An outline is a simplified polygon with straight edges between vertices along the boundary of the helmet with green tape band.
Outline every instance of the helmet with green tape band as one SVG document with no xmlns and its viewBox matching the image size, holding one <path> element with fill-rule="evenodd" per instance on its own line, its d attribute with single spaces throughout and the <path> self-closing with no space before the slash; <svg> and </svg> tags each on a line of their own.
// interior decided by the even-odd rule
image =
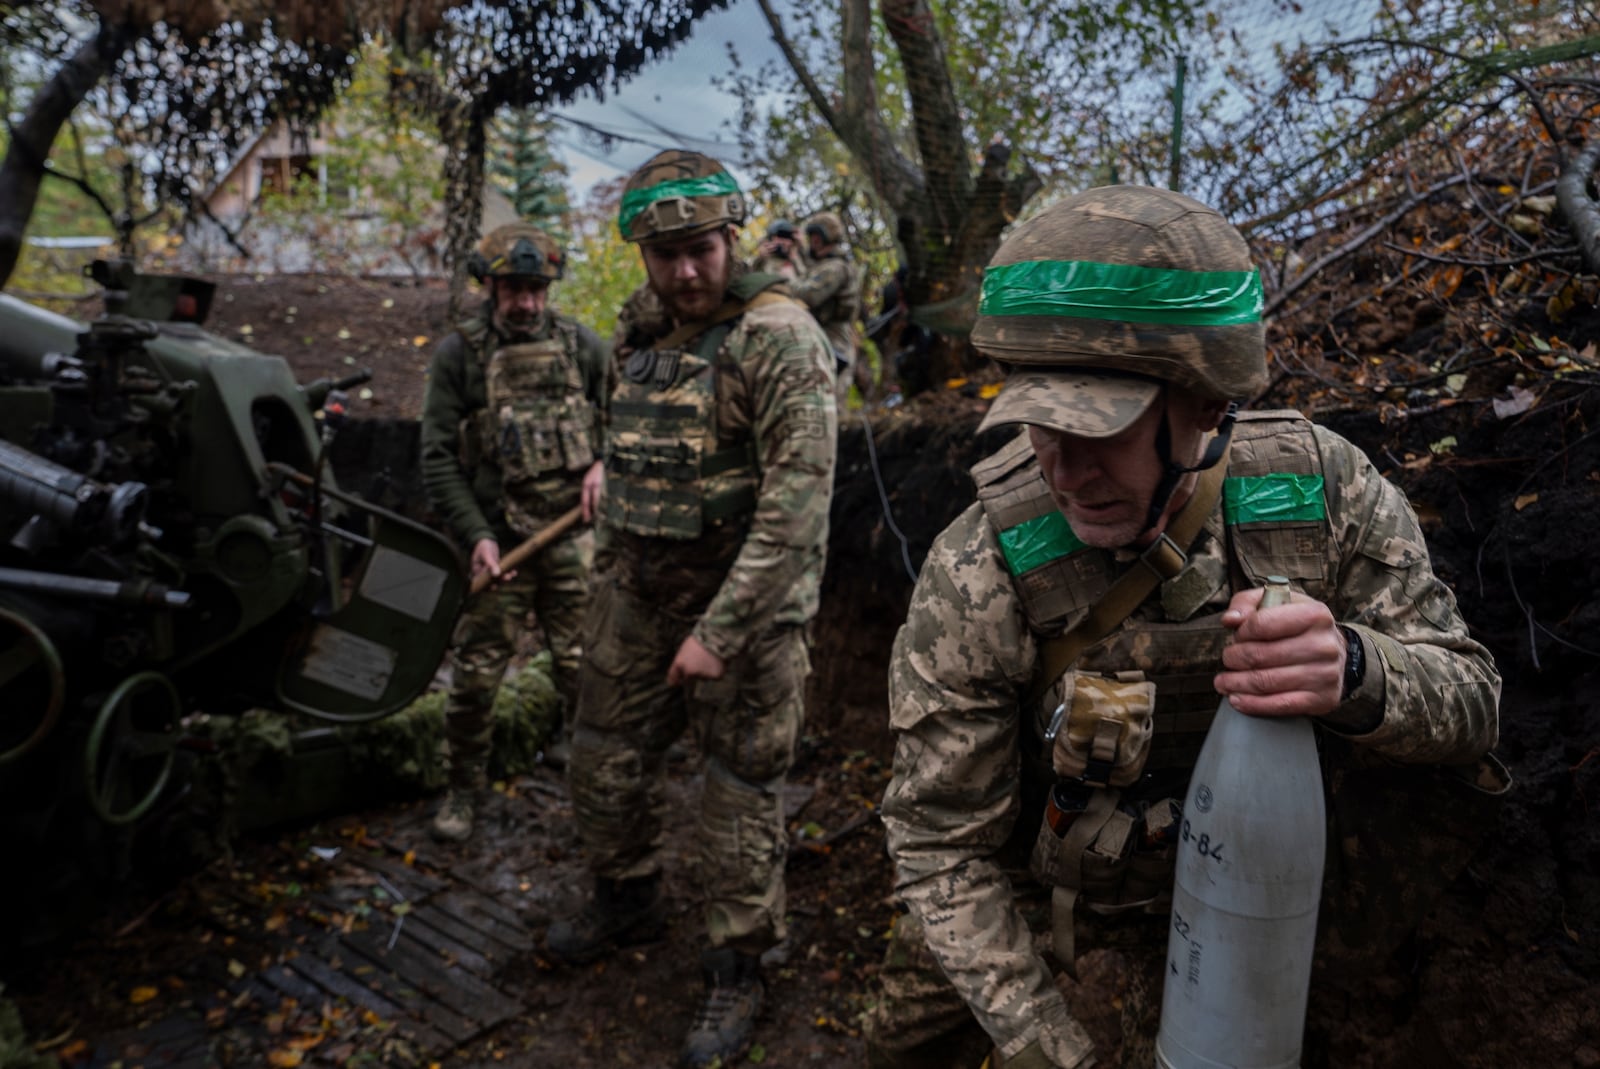
<svg viewBox="0 0 1600 1069">
<path fill-rule="evenodd" d="M 1239 399 L 1259 391 L 1267 381 L 1260 277 L 1242 235 L 1216 211 L 1179 193 L 1151 187 L 1109 185 L 1063 199 L 1017 227 L 1004 240 L 986 269 L 972 341 L 982 353 L 1017 368 L 1068 368 L 1126 374 L 1167 382 L 1211 399 Z"/>
<path fill-rule="evenodd" d="M 720 162 L 703 154 L 682 150 L 666 150 L 649 159 L 626 183 L 619 210 L 618 227 L 625 241 L 647 244 L 684 238 L 745 220 L 746 204 L 737 183 Z"/>
</svg>

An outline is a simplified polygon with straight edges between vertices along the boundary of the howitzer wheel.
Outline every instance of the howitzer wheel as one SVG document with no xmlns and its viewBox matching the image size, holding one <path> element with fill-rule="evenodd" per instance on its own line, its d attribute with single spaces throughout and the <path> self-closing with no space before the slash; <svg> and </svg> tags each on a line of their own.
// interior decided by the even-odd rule
<svg viewBox="0 0 1600 1069">
<path fill-rule="evenodd" d="M 59 717 L 64 704 L 65 684 L 64 669 L 55 645 L 45 633 L 25 617 L 0 607 L 0 708 L 5 709 L 7 720 L 17 711 L 30 718 L 37 709 L 38 720 L 29 733 L 23 734 L 26 725 L 14 728 L 8 724 L 0 731 L 0 767 L 32 751 L 51 732 Z"/>
<path fill-rule="evenodd" d="M 175 763 L 181 702 L 175 687 L 165 675 L 152 671 L 132 675 L 114 689 L 98 711 L 85 750 L 85 782 L 91 807 L 107 824 L 124 825 L 134 822 L 150 810 L 165 787 Z"/>
</svg>

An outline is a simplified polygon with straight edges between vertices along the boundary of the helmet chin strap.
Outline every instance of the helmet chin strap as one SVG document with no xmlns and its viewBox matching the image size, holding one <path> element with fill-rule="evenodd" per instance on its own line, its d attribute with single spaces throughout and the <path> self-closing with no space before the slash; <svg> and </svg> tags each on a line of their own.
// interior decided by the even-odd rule
<svg viewBox="0 0 1600 1069">
<path fill-rule="evenodd" d="M 1165 511 L 1182 478 L 1186 475 L 1207 470 L 1219 462 L 1227 450 L 1238 411 L 1238 402 L 1230 402 L 1213 438 L 1197 464 L 1189 468 L 1178 464 L 1172 458 L 1172 440 L 1165 395 L 1162 395 L 1163 413 L 1154 444 L 1163 467 L 1163 474 L 1153 494 L 1143 528 L 1130 544 L 1137 545 L 1156 525 Z"/>
</svg>

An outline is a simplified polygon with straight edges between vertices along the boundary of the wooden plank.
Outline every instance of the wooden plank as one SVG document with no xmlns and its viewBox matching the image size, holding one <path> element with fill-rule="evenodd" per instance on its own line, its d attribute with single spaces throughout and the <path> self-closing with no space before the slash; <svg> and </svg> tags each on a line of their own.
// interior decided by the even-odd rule
<svg viewBox="0 0 1600 1069">
<path fill-rule="evenodd" d="M 442 957 L 448 957 L 480 977 L 490 978 L 509 957 L 497 962 L 494 954 L 501 949 L 485 936 L 455 920 L 429 902 L 413 909 L 407 916 L 407 932 Z"/>
<path fill-rule="evenodd" d="M 395 1003 L 356 977 L 337 968 L 317 955 L 304 954 L 290 962 L 291 967 L 330 993 L 354 1005 L 368 1010 L 394 1025 L 396 1029 L 418 1044 L 427 1056 L 442 1053 L 455 1047 L 455 1041 L 412 1012 L 412 1008 Z"/>
<path fill-rule="evenodd" d="M 384 964 L 378 963 L 339 940 L 331 938 L 322 949 L 322 956 L 330 962 L 336 962 L 344 973 L 406 1011 L 412 1016 L 426 1021 L 428 1025 L 454 1042 L 460 1043 L 478 1034 L 481 1029 L 477 1022 L 454 1011 L 430 996 L 409 979 L 397 975 Z"/>
<path fill-rule="evenodd" d="M 421 871 L 414 867 L 381 854 L 368 851 L 351 851 L 347 856 L 349 861 L 355 865 L 381 874 L 410 901 L 418 901 L 449 887 L 449 882 Z"/>
<path fill-rule="evenodd" d="M 391 948 L 388 933 L 381 936 L 372 931 L 354 932 L 341 938 L 342 944 L 354 948 L 378 964 L 387 966 L 399 976 L 416 984 L 419 989 L 468 1019 L 492 1025 L 513 1017 L 522 1010 L 520 1004 L 459 966 L 450 965 L 436 953 L 419 942 L 403 928 Z"/>
<path fill-rule="evenodd" d="M 433 904 L 457 919 L 490 936 L 514 951 L 532 951 L 535 947 L 535 942 L 526 925 L 518 914 L 495 899 L 462 889 L 442 893 L 433 899 Z"/>
</svg>

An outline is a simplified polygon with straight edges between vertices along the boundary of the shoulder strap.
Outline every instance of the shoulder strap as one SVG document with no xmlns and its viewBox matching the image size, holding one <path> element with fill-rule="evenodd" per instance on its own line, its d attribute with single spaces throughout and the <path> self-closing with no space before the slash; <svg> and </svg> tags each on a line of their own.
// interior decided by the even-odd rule
<svg viewBox="0 0 1600 1069">
<path fill-rule="evenodd" d="M 1061 675 L 1078 659 L 1084 649 L 1107 635 L 1128 617 L 1160 582 L 1179 573 L 1187 561 L 1185 549 L 1193 543 L 1216 504 L 1228 467 L 1228 453 L 1226 449 L 1218 462 L 1202 472 L 1194 494 L 1166 530 L 1114 584 L 1073 629 L 1043 642 L 1040 668 L 1024 699 L 1029 708 L 1038 702 Z"/>
<path fill-rule="evenodd" d="M 660 350 L 669 350 L 677 348 L 691 339 L 715 326 L 738 317 L 753 308 L 773 303 L 793 301 L 788 297 L 765 289 L 745 301 L 733 300 L 725 301 L 718 309 L 705 319 L 682 324 L 651 347 Z"/>
</svg>

